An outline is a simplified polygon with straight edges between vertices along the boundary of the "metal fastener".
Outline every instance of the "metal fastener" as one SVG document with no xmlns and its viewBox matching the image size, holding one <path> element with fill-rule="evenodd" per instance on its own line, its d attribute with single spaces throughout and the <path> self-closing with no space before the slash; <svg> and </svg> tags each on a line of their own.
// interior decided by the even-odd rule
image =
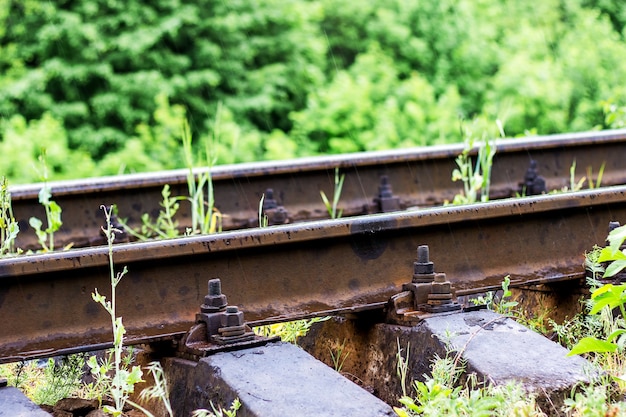
<svg viewBox="0 0 626 417">
<path fill-rule="evenodd" d="M 447 281 L 444 273 L 437 273 L 434 280 L 431 285 L 431 294 L 451 294 L 451 282 Z"/>
<path fill-rule="evenodd" d="M 523 182 L 518 184 L 520 185 L 519 194 L 532 195 L 538 195 L 546 192 L 546 187 L 544 178 L 538 174 L 537 164 L 535 160 L 531 160 L 529 167 L 525 173 Z"/>
<path fill-rule="evenodd" d="M 244 317 L 243 312 L 239 311 L 238 306 L 227 306 L 226 310 L 222 316 L 222 327 L 229 327 L 242 326 L 244 323 Z"/>
<path fill-rule="evenodd" d="M 380 212 L 386 213 L 400 210 L 399 202 L 399 198 L 393 196 L 392 188 L 387 175 L 382 175 L 380 178 L 380 184 L 378 190 L 378 196 L 373 200 L 378 206 L 379 213 Z"/>
<path fill-rule="evenodd" d="M 413 282 L 431 282 L 435 278 L 434 271 L 434 263 L 429 260 L 429 247 L 426 245 L 419 245 L 417 251 L 417 260 L 414 264 Z"/>
<path fill-rule="evenodd" d="M 211 279 L 208 283 L 208 294 L 205 296 L 204 301 L 200 308 L 202 313 L 211 313 L 219 311 L 224 309 L 227 305 L 227 299 L 226 295 L 222 294 L 221 289 L 221 283 L 220 279 Z"/>
</svg>

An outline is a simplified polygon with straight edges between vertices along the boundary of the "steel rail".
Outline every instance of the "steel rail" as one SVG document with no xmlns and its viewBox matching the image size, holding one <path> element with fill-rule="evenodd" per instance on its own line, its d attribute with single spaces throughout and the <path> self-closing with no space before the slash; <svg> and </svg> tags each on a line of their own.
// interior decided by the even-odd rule
<svg viewBox="0 0 626 417">
<path fill-rule="evenodd" d="M 320 197 L 320 190 L 330 197 L 333 193 L 335 168 L 339 168 L 345 179 L 340 204 L 345 217 L 380 211 L 375 202 L 382 176 L 387 176 L 400 209 L 435 206 L 452 199 L 462 188 L 462 183 L 450 181 L 456 158 L 463 150 L 463 144 L 308 158 L 286 161 L 217 166 L 212 170 L 216 206 L 224 215 L 224 229 L 231 230 L 257 225 L 259 200 L 267 189 L 273 189 L 275 199 L 287 209 L 289 223 L 327 218 L 326 209 Z M 545 178 L 548 190 L 569 186 L 570 168 L 576 160 L 578 180 L 591 168 L 595 176 L 604 163 L 603 185 L 626 184 L 626 169 L 623 155 L 626 155 L 626 129 L 528 138 L 499 140 L 492 168 L 491 199 L 515 196 L 532 159 L 536 161 L 539 174 Z M 73 244 L 77 247 L 104 244 L 99 232 L 104 220 L 99 207 L 103 204 L 117 204 L 120 214 L 133 228 L 141 225 L 141 217 L 145 212 L 157 217 L 162 199 L 161 190 L 166 183 L 170 185 L 173 196 L 188 196 L 185 170 L 50 183 L 53 198 L 63 209 L 63 225 L 55 237 L 57 247 Z M 41 184 L 11 187 L 14 212 L 20 226 L 17 247 L 36 250 L 38 246 L 36 237 L 28 222 L 30 217 L 45 218 L 44 210 L 38 200 Z M 177 218 L 182 230 L 190 225 L 190 211 L 187 201 L 182 201 Z"/>
<path fill-rule="evenodd" d="M 218 277 L 230 303 L 242 307 L 248 321 L 259 323 L 299 318 L 330 311 L 355 310 L 379 306 L 411 279 L 417 245 L 428 244 L 437 272 L 444 272 L 457 290 L 466 293 L 473 289 L 498 285 L 505 275 L 511 275 L 513 283 L 542 282 L 582 276 L 583 252 L 605 240 L 609 221 L 626 219 L 626 186 L 617 186 L 571 193 L 502 200 L 484 204 L 439 207 L 342 219 L 293 224 L 150 242 L 120 244 L 113 247 L 116 267 L 128 266 L 129 272 L 118 287 L 118 308 L 127 330 L 127 340 L 131 343 L 175 334 L 189 329 L 207 291 L 207 280 Z M 0 360 L 7 361 L 40 355 L 51 355 L 64 349 L 107 343 L 111 338 L 110 322 L 103 308 L 92 300 L 91 293 L 95 288 L 109 295 L 109 272 L 106 246 L 0 259 Z"/>
</svg>

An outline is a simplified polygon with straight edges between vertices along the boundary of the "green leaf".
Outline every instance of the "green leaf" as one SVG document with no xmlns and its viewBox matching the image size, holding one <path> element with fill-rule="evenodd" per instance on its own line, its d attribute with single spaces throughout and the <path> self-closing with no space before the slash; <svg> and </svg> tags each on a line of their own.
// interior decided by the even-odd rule
<svg viewBox="0 0 626 417">
<path fill-rule="evenodd" d="M 612 261 L 620 259 L 626 259 L 626 254 L 619 250 L 615 252 L 614 253 L 610 247 L 605 247 L 603 248 L 602 248 L 598 257 L 597 262 L 605 262 Z"/>
<path fill-rule="evenodd" d="M 625 333 L 626 333 L 626 329 L 618 329 L 609 335 L 607 339 L 607 342 L 612 342 L 619 336 Z"/>
<path fill-rule="evenodd" d="M 615 228 L 609 234 L 607 239 L 610 243 L 609 247 L 613 253 L 619 252 L 620 247 L 626 239 L 626 225 Z"/>
<path fill-rule="evenodd" d="M 394 407 L 394 412 L 400 417 L 410 417 L 410 415 L 404 410 L 398 407 Z"/>
<path fill-rule="evenodd" d="M 626 259 L 619 259 L 621 260 L 616 260 L 610 263 L 606 269 L 604 274 L 603 277 L 607 278 L 615 275 L 623 270 L 626 266 Z M 619 250 L 617 253 L 621 253 Z"/>
<path fill-rule="evenodd" d="M 600 340 L 594 337 L 585 337 L 578 342 L 571 350 L 566 356 L 571 356 L 592 352 L 596 353 L 609 352 L 614 352 L 619 348 L 616 344 L 606 341 Z"/>
<path fill-rule="evenodd" d="M 593 308 L 591 309 L 590 314 L 596 314 L 606 306 L 610 306 L 610 308 L 614 308 L 626 302 L 626 298 L 624 297 L 624 293 L 626 290 L 626 285 L 624 284 L 620 285 L 606 284 L 593 292 L 591 296 L 593 303 Z"/>
</svg>

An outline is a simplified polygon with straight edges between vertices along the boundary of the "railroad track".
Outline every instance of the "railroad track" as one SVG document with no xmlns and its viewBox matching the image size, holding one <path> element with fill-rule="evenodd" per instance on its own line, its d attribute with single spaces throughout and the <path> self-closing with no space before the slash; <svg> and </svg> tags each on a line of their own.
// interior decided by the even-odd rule
<svg viewBox="0 0 626 417">
<path fill-rule="evenodd" d="M 332 197 L 335 169 L 346 175 L 340 202 L 344 217 L 380 212 L 432 207 L 452 199 L 462 188 L 461 183 L 451 181 L 456 156 L 462 152 L 463 144 L 436 147 L 301 159 L 293 161 L 269 162 L 213 167 L 212 172 L 216 206 L 224 216 L 223 223 L 224 231 L 258 226 L 258 204 L 265 193 L 266 203 L 271 199 L 268 190 L 273 190 L 273 199 L 285 209 L 276 217 L 270 214 L 270 223 L 294 223 L 329 218 L 320 196 L 320 190 Z M 490 197 L 494 199 L 515 196 L 532 160 L 536 161 L 538 173 L 544 178 L 548 191 L 569 185 L 570 166 L 576 161 L 578 179 L 590 168 L 596 174 L 604 163 L 603 185 L 626 184 L 626 174 L 623 157 L 626 153 L 626 130 L 607 131 L 498 141 L 496 155 L 493 162 Z M 100 229 L 104 221 L 99 205 L 117 204 L 121 218 L 127 218 L 129 227 L 141 226 L 141 217 L 145 212 L 156 218 L 160 209 L 162 187 L 168 183 L 173 196 L 187 196 L 186 170 L 50 183 L 53 199 L 63 208 L 63 225 L 55 237 L 57 248 L 71 244 L 77 247 L 104 244 Z M 16 245 L 25 249 L 38 249 L 37 238 L 28 223 L 30 217 L 45 218 L 44 210 L 37 199 L 42 184 L 11 187 L 14 212 L 21 228 Z M 181 207 L 176 217 L 182 231 L 191 224 L 189 203 L 181 200 Z M 385 177 L 394 195 L 389 199 L 381 199 L 378 194 Z"/>
<path fill-rule="evenodd" d="M 261 195 L 272 187 L 288 214 L 286 224 L 265 228 L 231 230 L 216 234 L 157 241 L 117 244 L 114 249 L 115 264 L 127 266 L 130 272 L 119 286 L 119 314 L 123 316 L 129 344 L 181 336 L 191 325 L 207 290 L 208 279 L 219 278 L 231 304 L 240 305 L 250 323 L 257 324 L 342 312 L 380 308 L 411 279 L 417 245 L 428 244 L 438 271 L 446 273 L 459 295 L 498 288 L 504 275 L 511 275 L 513 285 L 554 282 L 582 277 L 582 254 L 595 244 L 603 244 L 609 221 L 626 219 L 626 186 L 617 186 L 565 194 L 543 195 L 464 206 L 436 206 L 458 192 L 458 185 L 449 180 L 460 145 L 425 149 L 363 154 L 214 168 L 213 175 L 216 202 L 221 212 L 229 215 L 229 229 L 254 225 Z M 107 247 L 97 246 L 0 260 L 0 362 L 90 349 L 110 343 L 109 317 L 90 297 L 95 288 L 106 294 L 109 287 Z M 579 167 L 605 168 L 603 185 L 626 183 L 623 157 L 626 146 L 626 131 L 611 131 L 499 142 L 492 175 L 492 197 L 509 197 L 517 192 L 532 159 L 550 190 L 569 184 L 569 169 L 575 159 Z M 64 228 L 60 235 L 61 242 L 97 243 L 102 222 L 101 205 L 117 204 L 122 215 L 129 213 L 129 223 L 137 222 L 142 213 L 157 211 L 162 187 L 169 183 L 174 195 L 186 193 L 186 173 L 179 171 L 165 174 L 138 175 L 51 184 L 54 199 L 64 208 Z M 37 197 L 41 184 L 12 188 L 14 210 L 22 228 L 30 215 L 43 216 Z M 340 205 L 350 217 L 334 220 L 316 220 L 326 213 L 318 192 L 322 190 L 331 195 L 335 168 L 347 175 Z M 382 177 L 389 179 L 399 210 L 388 213 L 359 215 L 382 209 L 374 207 Z M 21 244 L 27 248 L 34 238 L 23 234 Z M 183 227 L 189 219 L 184 215 L 178 219 Z"/>
<path fill-rule="evenodd" d="M 594 245 L 604 243 L 609 221 L 626 219 L 626 186 L 617 186 L 566 194 L 544 195 L 465 206 L 448 206 L 331 220 L 292 224 L 159 241 L 119 244 L 114 247 L 114 259 L 117 266 L 127 265 L 129 272 L 118 288 L 118 314 L 124 318 L 129 344 L 177 337 L 190 328 L 206 294 L 208 279 L 219 278 L 230 303 L 242 308 L 249 322 L 256 324 L 334 313 L 379 308 L 411 278 L 418 245 L 428 244 L 437 271 L 445 272 L 459 295 L 497 288 L 505 275 L 510 275 L 514 284 L 543 283 L 582 278 L 582 254 Z M 94 287 L 106 294 L 109 283 L 107 247 L 93 247 L 0 260 L 0 361 L 10 361 L 98 347 L 110 341 L 110 322 L 103 309 L 91 300 Z"/>
</svg>

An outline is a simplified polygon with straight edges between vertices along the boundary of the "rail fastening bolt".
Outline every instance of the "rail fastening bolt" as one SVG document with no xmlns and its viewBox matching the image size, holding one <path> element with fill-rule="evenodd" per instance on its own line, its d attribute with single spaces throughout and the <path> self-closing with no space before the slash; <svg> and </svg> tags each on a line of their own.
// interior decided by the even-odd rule
<svg viewBox="0 0 626 417">
<path fill-rule="evenodd" d="M 219 278 L 209 280 L 208 285 L 208 294 L 204 297 L 204 302 L 201 306 L 201 312 L 206 313 L 211 313 L 216 312 L 223 309 L 227 306 L 227 296 L 221 293 L 221 282 Z"/>
<path fill-rule="evenodd" d="M 419 263 L 428 263 L 429 261 L 429 247 L 426 245 L 420 245 L 419 247 L 418 245 L 417 255 L 417 259 Z"/>
<path fill-rule="evenodd" d="M 211 296 L 217 296 L 221 295 L 221 283 L 220 279 L 211 279 L 208 284 L 209 286 L 209 290 L 208 294 Z"/>
<path fill-rule="evenodd" d="M 429 247 L 426 245 L 419 245 L 417 251 L 417 262 L 414 263 L 414 274 L 434 274 L 434 264 L 429 259 Z"/>
<path fill-rule="evenodd" d="M 383 199 L 384 198 L 391 198 L 394 196 L 393 195 L 390 183 L 389 184 L 389 179 L 387 175 L 382 175 L 381 177 L 381 181 L 379 187 L 379 198 Z"/>
<path fill-rule="evenodd" d="M 621 226 L 619 221 L 611 221 L 609 222 L 608 231 L 609 233 L 613 230 Z"/>
</svg>

